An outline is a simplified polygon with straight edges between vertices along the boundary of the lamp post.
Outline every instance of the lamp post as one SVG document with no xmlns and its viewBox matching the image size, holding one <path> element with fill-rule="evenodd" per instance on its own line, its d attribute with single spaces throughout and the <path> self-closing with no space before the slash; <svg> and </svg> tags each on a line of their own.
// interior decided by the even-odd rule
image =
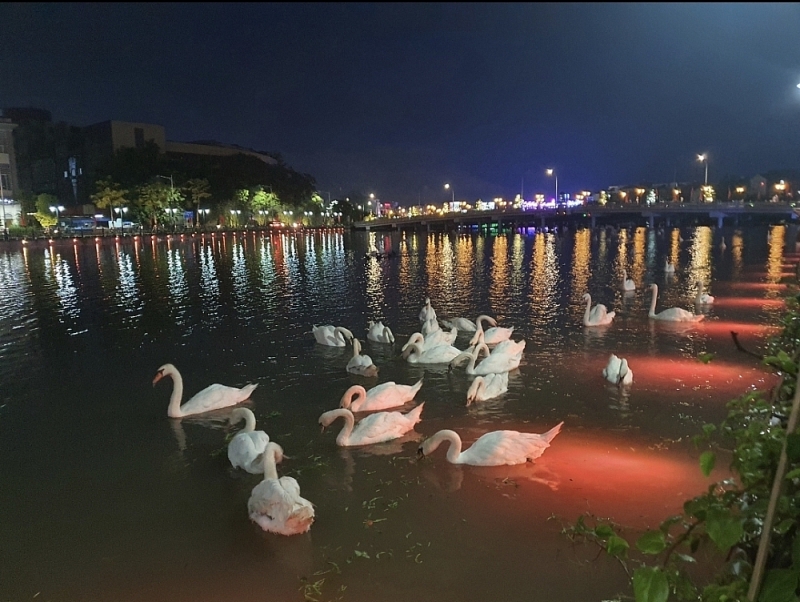
<svg viewBox="0 0 800 602">
<path fill-rule="evenodd" d="M 6 225 L 5 200 L 3 182 L 3 175 L 4 174 L 0 173 L 0 204 L 2 207 L 2 214 L 3 234 L 5 239 L 7 230 L 6 229 Z"/>
<path fill-rule="evenodd" d="M 708 182 L 708 159 L 706 154 L 699 154 L 698 156 L 697 154 L 698 161 L 703 162 L 705 165 L 705 169 L 704 186 L 707 186 Z"/>
<path fill-rule="evenodd" d="M 553 176 L 555 181 L 555 200 L 556 206 L 558 203 L 558 180 L 557 175 L 554 169 L 550 168 L 546 170 L 546 174 L 549 176 Z"/>
<path fill-rule="evenodd" d="M 57 228 L 60 224 L 59 225 L 60 212 L 65 210 L 64 206 L 58 205 L 56 206 L 50 206 L 49 209 L 52 213 L 55 213 L 56 217 L 56 226 Z"/>
<path fill-rule="evenodd" d="M 118 213 L 120 218 L 120 228 L 124 235 L 124 227 L 123 214 L 128 212 L 128 208 L 126 207 L 116 207 L 118 208 L 114 208 L 114 211 Z"/>
<path fill-rule="evenodd" d="M 452 194 L 452 198 L 451 199 L 454 204 L 454 190 L 449 183 L 447 183 L 444 185 L 444 189 L 446 190 L 450 190 Z"/>
<path fill-rule="evenodd" d="M 198 212 L 201 217 L 204 215 L 206 216 L 209 214 L 210 210 L 209 208 L 204 208 L 206 209 L 198 209 Z M 203 224 L 205 220 L 201 220 L 202 222 Z"/>
</svg>

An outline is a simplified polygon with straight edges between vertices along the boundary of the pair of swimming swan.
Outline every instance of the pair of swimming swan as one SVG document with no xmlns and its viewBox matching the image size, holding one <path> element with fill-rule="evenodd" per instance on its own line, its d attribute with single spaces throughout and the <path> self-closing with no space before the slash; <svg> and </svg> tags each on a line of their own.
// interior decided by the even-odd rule
<svg viewBox="0 0 800 602">
<path fill-rule="evenodd" d="M 168 416 L 172 418 L 178 418 L 200 414 L 237 405 L 249 399 L 257 384 L 249 384 L 242 388 L 238 388 L 217 384 L 213 384 L 200 391 L 183 404 L 181 405 L 183 393 L 183 380 L 175 365 L 167 363 L 159 368 L 152 382 L 154 387 L 162 378 L 169 377 L 173 379 L 173 388 L 168 408 Z"/>
<path fill-rule="evenodd" d="M 626 359 L 617 357 L 615 354 L 611 354 L 607 365 L 602 372 L 604 377 L 613 384 L 622 385 L 630 385 L 633 381 L 633 374 L 629 367 Z"/>
<path fill-rule="evenodd" d="M 665 274 L 674 274 L 675 272 L 675 266 L 672 262 L 671 264 L 668 259 L 665 259 L 665 261 L 664 270 Z"/>
<path fill-rule="evenodd" d="M 461 353 L 449 362 L 449 369 L 451 370 L 467 361 L 466 373 L 470 375 L 486 376 L 490 374 L 497 374 L 514 370 L 519 366 L 525 345 L 525 340 L 518 343 L 510 342 L 508 346 L 496 348 L 490 352 L 488 345 L 481 343 L 475 346 L 471 352 L 467 351 Z M 485 352 L 486 356 L 480 363 L 476 364 L 482 352 Z"/>
<path fill-rule="evenodd" d="M 350 373 L 368 377 L 373 377 L 378 375 L 378 368 L 374 364 L 370 356 L 360 354 L 361 346 L 359 340 L 354 338 L 353 341 L 353 356 L 348 362 L 345 369 Z"/>
<path fill-rule="evenodd" d="M 266 531 L 288 536 L 307 532 L 310 528 L 315 516 L 313 505 L 307 500 L 301 497 L 299 484 L 294 478 L 287 476 L 278 478 L 276 464 L 282 461 L 284 456 L 282 447 L 273 442 L 269 442 L 260 457 L 264 479 L 253 488 L 248 503 L 248 511 L 250 519 Z"/>
<path fill-rule="evenodd" d="M 441 345 L 454 345 L 458 332 L 454 327 L 449 332 L 440 329 L 436 331 L 425 334 L 418 332 L 412 334 L 401 350 L 401 352 L 406 350 L 407 347 L 415 343 L 423 350 L 429 349 Z"/>
<path fill-rule="evenodd" d="M 354 337 L 353 333 L 349 330 L 343 327 L 335 327 L 331 325 L 317 326 L 312 326 L 312 332 L 317 343 L 329 346 L 340 347 L 344 347 L 347 343 L 352 341 Z"/>
<path fill-rule="evenodd" d="M 480 315 L 476 320 L 476 329 L 475 333 L 470 341 L 470 345 L 476 345 L 481 335 L 485 343 L 490 346 L 496 345 L 506 340 L 510 339 L 513 333 L 514 327 L 498 327 L 495 319 L 487 315 Z M 484 330 L 483 326 L 483 322 L 487 322 L 491 326 L 488 330 Z"/>
<path fill-rule="evenodd" d="M 583 324 L 586 326 L 600 326 L 610 324 L 613 320 L 615 316 L 615 311 L 609 312 L 605 305 L 599 303 L 592 307 L 591 304 L 591 296 L 588 292 L 583 295 L 583 300 L 586 301 L 586 308 L 583 319 Z"/>
<path fill-rule="evenodd" d="M 704 291 L 704 286 L 701 281 L 697 281 L 698 292 L 695 298 L 695 305 L 709 305 L 714 303 L 716 297 L 706 294 Z"/>
<path fill-rule="evenodd" d="M 430 298 L 426 298 L 423 306 L 419 314 L 419 318 L 420 322 L 424 323 L 428 321 L 436 321 L 436 313 L 434 309 L 431 305 Z"/>
<path fill-rule="evenodd" d="M 432 454 L 444 441 L 450 444 L 446 456 L 448 461 L 454 464 L 467 464 L 477 466 L 493 466 L 521 464 L 539 458 L 550 445 L 550 443 L 560 431 L 563 421 L 544 434 L 526 433 L 505 430 L 486 433 L 479 438 L 467 449 L 462 452 L 462 441 L 458 434 L 451 430 L 441 430 L 423 442 L 418 449 L 418 455 L 422 457 Z"/>
<path fill-rule="evenodd" d="M 340 407 L 354 412 L 377 411 L 404 405 L 413 399 L 423 384 L 423 380 L 421 379 L 413 385 L 402 385 L 391 381 L 378 385 L 367 390 L 362 385 L 354 385 L 347 389 L 340 402 Z"/>
<path fill-rule="evenodd" d="M 340 408 L 328 411 L 322 414 L 318 420 L 324 430 L 335 421 L 342 417 L 346 423 L 336 438 L 337 445 L 343 447 L 370 445 L 384 442 L 399 438 L 411 430 L 421 420 L 420 416 L 424 406 L 424 401 L 405 414 L 397 411 L 373 413 L 365 417 L 356 424 L 353 412 L 345 408 Z"/>
<path fill-rule="evenodd" d="M 261 456 L 264 452 L 269 441 L 269 437 L 263 430 L 256 431 L 256 421 L 254 413 L 249 408 L 235 408 L 230 416 L 229 423 L 233 425 L 244 419 L 246 426 L 232 438 L 228 445 L 227 453 L 229 461 L 234 468 L 240 468 L 252 474 L 263 474 L 263 464 Z"/>
</svg>

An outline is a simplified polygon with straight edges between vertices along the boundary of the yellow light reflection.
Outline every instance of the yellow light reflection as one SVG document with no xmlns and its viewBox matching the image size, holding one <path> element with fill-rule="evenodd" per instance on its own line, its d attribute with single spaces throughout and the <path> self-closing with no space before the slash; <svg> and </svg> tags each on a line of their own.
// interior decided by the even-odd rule
<svg viewBox="0 0 800 602">
<path fill-rule="evenodd" d="M 711 275 L 711 257 L 713 236 L 710 228 L 705 226 L 695 228 L 689 250 L 690 258 L 687 268 L 688 272 L 687 290 L 691 299 L 695 298 L 698 292 L 697 281 L 702 282 L 707 292 L 710 293 Z"/>
<path fill-rule="evenodd" d="M 530 302 L 532 323 L 540 327 L 546 327 L 555 316 L 559 309 L 556 296 L 559 278 L 558 265 L 555 247 L 555 236 L 551 233 L 537 233 L 534 242 L 532 258 Z"/>
<path fill-rule="evenodd" d="M 591 272 L 590 264 L 591 262 L 591 231 L 587 229 L 577 231 L 574 236 L 573 257 L 571 275 L 571 306 L 582 305 L 582 296 L 589 291 L 589 280 Z"/>
<path fill-rule="evenodd" d="M 496 312 L 499 308 L 503 308 L 506 304 L 509 281 L 508 242 L 506 236 L 498 236 L 493 239 L 492 267 L 491 282 L 489 290 L 489 298 L 492 310 Z"/>
<path fill-rule="evenodd" d="M 783 252 L 785 241 L 785 227 L 780 225 L 770 227 L 768 245 L 769 249 L 767 261 L 767 276 L 766 281 L 771 284 L 780 282 L 782 278 Z M 778 291 L 775 289 L 767 292 L 767 298 L 773 298 L 778 296 Z"/>
<path fill-rule="evenodd" d="M 741 231 L 737 230 L 732 237 L 731 254 L 733 264 L 732 269 L 732 280 L 738 280 L 743 268 L 743 237 Z"/>
</svg>

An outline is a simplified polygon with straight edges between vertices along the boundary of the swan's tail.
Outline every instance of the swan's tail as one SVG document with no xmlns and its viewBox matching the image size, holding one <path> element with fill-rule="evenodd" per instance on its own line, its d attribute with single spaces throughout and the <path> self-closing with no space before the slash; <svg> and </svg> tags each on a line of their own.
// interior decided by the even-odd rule
<svg viewBox="0 0 800 602">
<path fill-rule="evenodd" d="M 415 424 L 421 421 L 421 417 L 420 416 L 424 406 L 425 402 L 422 402 L 410 411 L 405 415 L 409 419 L 413 419 L 413 423 Z"/>
<path fill-rule="evenodd" d="M 243 401 L 249 398 L 254 390 L 258 387 L 258 383 L 253 384 L 249 384 L 241 389 L 242 397 L 242 401 Z"/>
<path fill-rule="evenodd" d="M 423 383 L 423 379 L 420 379 L 418 382 L 413 385 L 411 391 L 412 395 L 412 399 L 413 397 L 420 389 Z"/>
<path fill-rule="evenodd" d="M 560 432 L 561 428 L 564 423 L 562 422 L 557 425 L 545 433 L 541 435 L 541 438 L 545 440 L 549 444 Z"/>
</svg>

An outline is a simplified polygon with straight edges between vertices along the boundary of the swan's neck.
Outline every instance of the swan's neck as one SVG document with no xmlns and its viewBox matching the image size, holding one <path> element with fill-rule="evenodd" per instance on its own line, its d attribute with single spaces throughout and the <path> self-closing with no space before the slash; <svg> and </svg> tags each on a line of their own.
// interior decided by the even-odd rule
<svg viewBox="0 0 800 602">
<path fill-rule="evenodd" d="M 360 342 L 356 339 L 354 339 L 353 344 L 353 357 L 356 358 L 360 355 Z"/>
<path fill-rule="evenodd" d="M 355 422 L 352 411 L 341 409 L 335 412 L 336 419 L 340 418 L 344 418 L 345 424 L 336 439 L 337 444 L 341 446 L 346 446 L 349 442 L 350 437 L 354 428 Z"/>
<path fill-rule="evenodd" d="M 584 316 L 584 320 L 587 321 L 589 320 L 591 309 L 591 298 L 588 294 L 587 297 L 586 304 L 586 308 Z"/>
<path fill-rule="evenodd" d="M 652 291 L 652 296 L 649 314 L 650 317 L 654 317 L 656 315 L 655 312 L 658 291 L 657 287 L 653 286 Z"/>
<path fill-rule="evenodd" d="M 443 442 L 447 442 L 450 444 L 446 455 L 448 461 L 452 463 L 459 463 L 459 457 L 461 454 L 462 443 L 460 438 L 456 432 L 449 430 L 442 430 L 433 435 L 429 441 L 428 446 L 428 453 L 432 453 Z"/>
<path fill-rule="evenodd" d="M 168 409 L 168 415 L 171 417 L 181 417 L 182 415 L 180 407 L 183 393 L 183 382 L 182 377 L 177 370 L 174 370 L 169 373 L 173 381 L 173 388 Z"/>
<path fill-rule="evenodd" d="M 245 412 L 245 426 L 242 432 L 253 432 L 256 427 L 256 420 L 254 414 L 251 412 Z"/>
<path fill-rule="evenodd" d="M 263 465 L 264 479 L 278 479 L 276 464 L 276 450 L 269 445 L 263 453 Z"/>
</svg>

